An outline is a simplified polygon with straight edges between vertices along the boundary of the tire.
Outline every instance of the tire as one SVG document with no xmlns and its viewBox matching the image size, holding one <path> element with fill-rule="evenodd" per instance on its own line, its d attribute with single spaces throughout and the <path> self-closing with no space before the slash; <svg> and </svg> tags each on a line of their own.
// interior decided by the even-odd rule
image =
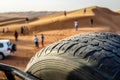
<svg viewBox="0 0 120 80">
<path fill-rule="evenodd" d="M 0 60 L 3 60 L 4 58 L 3 54 L 1 52 L 0 54 Z"/>
<path fill-rule="evenodd" d="M 93 33 L 88 33 L 80 34 L 70 37 L 64 39 L 50 45 L 44 48 L 38 52 L 37 53 L 36 55 L 32 57 L 26 68 L 26 72 L 35 76 L 39 78 L 39 79 L 48 80 L 120 80 L 120 35 L 107 32 L 91 32 Z"/>
</svg>

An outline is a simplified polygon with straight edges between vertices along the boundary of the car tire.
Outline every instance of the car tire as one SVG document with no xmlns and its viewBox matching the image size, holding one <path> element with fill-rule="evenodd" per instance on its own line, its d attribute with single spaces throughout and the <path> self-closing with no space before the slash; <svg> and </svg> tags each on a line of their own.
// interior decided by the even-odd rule
<svg viewBox="0 0 120 80">
<path fill-rule="evenodd" d="M 1 52 L 0 54 L 0 60 L 3 60 L 4 58 L 3 54 Z"/>
<path fill-rule="evenodd" d="M 26 72 L 33 75 L 34 76 L 44 80 L 120 80 L 120 35 L 107 32 L 94 32 L 90 33 L 86 33 L 80 34 L 66 38 L 50 45 L 44 48 L 38 52 L 37 53 L 36 55 L 32 57 L 26 68 Z"/>
</svg>

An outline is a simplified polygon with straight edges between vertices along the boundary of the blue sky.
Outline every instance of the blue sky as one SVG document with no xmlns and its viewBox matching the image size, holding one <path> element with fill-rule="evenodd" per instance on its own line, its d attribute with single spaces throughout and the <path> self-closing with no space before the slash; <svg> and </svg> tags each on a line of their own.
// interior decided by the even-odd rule
<svg viewBox="0 0 120 80">
<path fill-rule="evenodd" d="M 91 6 L 95 6 L 95 5 L 97 6 L 106 7 L 112 10 L 116 10 L 114 11 L 120 10 L 120 0 L 1 0 L 0 3 L 0 12 L 11 12 L 26 11 L 62 11 L 66 10 L 69 11 L 78 9 L 87 7 Z"/>
</svg>

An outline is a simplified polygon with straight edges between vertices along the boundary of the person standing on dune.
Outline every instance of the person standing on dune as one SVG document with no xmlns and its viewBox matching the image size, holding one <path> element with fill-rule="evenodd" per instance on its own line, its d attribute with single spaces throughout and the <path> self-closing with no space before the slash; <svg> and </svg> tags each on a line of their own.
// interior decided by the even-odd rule
<svg viewBox="0 0 120 80">
<path fill-rule="evenodd" d="M 64 16 L 67 16 L 67 12 L 65 10 L 64 12 Z"/>
<path fill-rule="evenodd" d="M 45 35 L 41 34 L 41 46 L 44 47 L 44 36 Z"/>
<path fill-rule="evenodd" d="M 21 34 L 24 34 L 24 28 L 21 26 L 20 30 Z"/>
<path fill-rule="evenodd" d="M 7 26 L 6 31 L 7 32 L 9 32 L 9 28 Z"/>
<path fill-rule="evenodd" d="M 93 27 L 94 22 L 92 18 L 91 18 L 89 22 L 91 27 Z"/>
<path fill-rule="evenodd" d="M 4 27 L 3 29 L 2 27 L 2 33 L 6 32 L 5 31 Z"/>
<path fill-rule="evenodd" d="M 78 30 L 78 20 L 75 20 L 74 22 L 74 26 L 76 31 Z"/>
<path fill-rule="evenodd" d="M 18 41 L 18 32 L 15 30 L 14 34 L 15 40 L 16 41 Z"/>
<path fill-rule="evenodd" d="M 35 34 L 33 39 L 36 47 L 39 48 L 39 43 L 37 35 L 36 36 Z"/>
<path fill-rule="evenodd" d="M 84 15 L 86 12 L 86 7 L 84 10 Z"/>
</svg>

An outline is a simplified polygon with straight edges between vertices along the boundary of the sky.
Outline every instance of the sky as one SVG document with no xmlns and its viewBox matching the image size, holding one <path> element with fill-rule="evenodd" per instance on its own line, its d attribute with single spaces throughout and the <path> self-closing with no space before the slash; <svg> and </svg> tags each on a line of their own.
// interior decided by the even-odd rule
<svg viewBox="0 0 120 80">
<path fill-rule="evenodd" d="M 105 7 L 110 9 L 114 11 L 120 10 L 120 0 L 1 0 L 0 3 L 0 12 L 15 12 L 30 11 L 65 11 L 63 10 L 70 11 L 75 10 L 87 7 L 94 6 Z"/>
</svg>

